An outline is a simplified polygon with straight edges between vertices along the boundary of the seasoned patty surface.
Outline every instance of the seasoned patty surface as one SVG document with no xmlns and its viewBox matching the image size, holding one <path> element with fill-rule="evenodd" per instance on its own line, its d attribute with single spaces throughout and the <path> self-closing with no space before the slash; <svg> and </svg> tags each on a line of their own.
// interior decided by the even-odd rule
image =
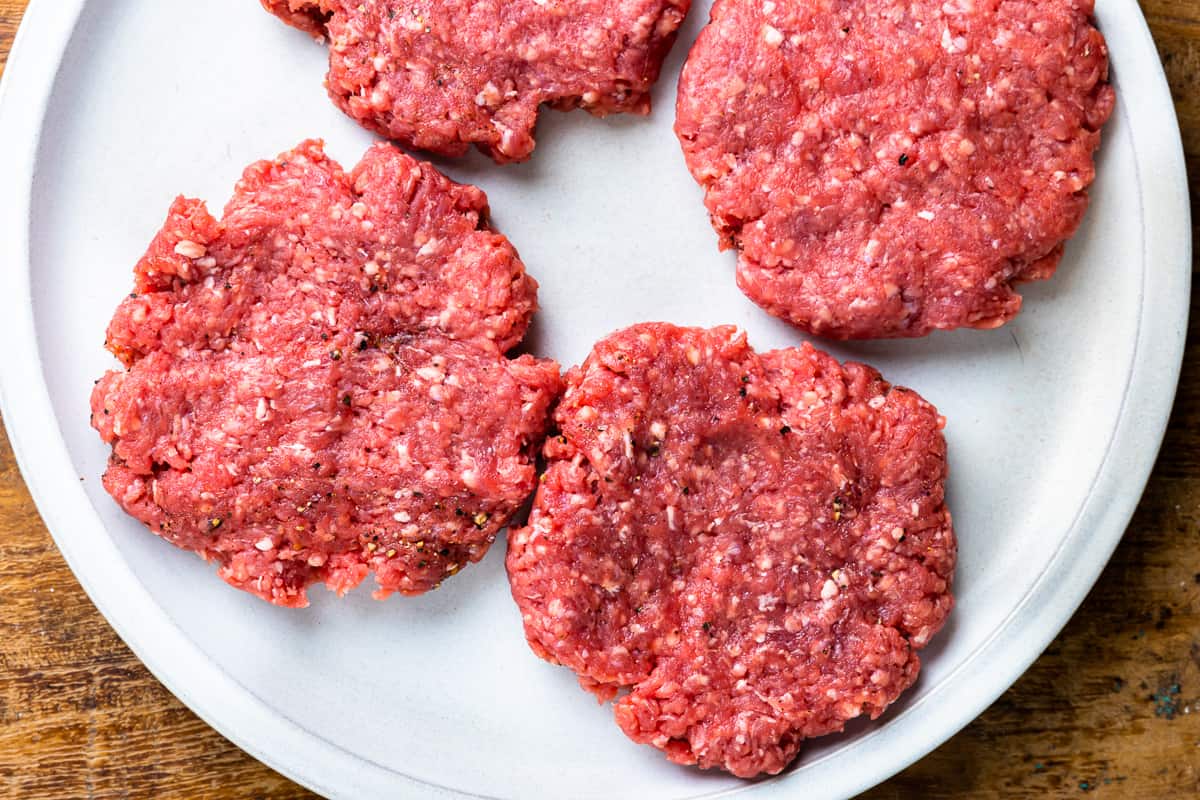
<svg viewBox="0 0 1200 800">
<path fill-rule="evenodd" d="M 109 327 L 107 345 L 127 366 L 98 380 L 91 398 L 92 422 L 113 451 L 103 484 L 124 509 L 161 537 L 216 563 L 224 580 L 281 606 L 304 606 L 307 585 L 319 581 L 342 593 L 374 571 L 381 594 L 426 592 L 483 553 L 535 486 L 534 458 L 561 382 L 555 362 L 503 354 L 521 340 L 536 306 L 536 287 L 508 240 L 488 227 L 486 196 L 477 188 L 458 184 L 389 145 L 377 145 L 347 174 L 311 140 L 279 158 L 249 166 L 219 221 L 198 201 L 179 198 L 135 271 L 135 289 L 120 305 Z"/>
<path fill-rule="evenodd" d="M 547 468 L 528 526 L 510 535 L 507 566 L 530 646 L 539 656 L 574 669 L 585 687 L 615 702 L 616 721 L 632 739 L 662 748 L 673 762 L 723 768 L 742 777 L 779 772 L 794 758 L 803 739 L 841 730 L 846 721 L 864 714 L 876 717 L 918 676 L 920 650 L 941 627 L 953 604 L 949 589 L 957 551 L 950 516 L 943 502 L 946 450 L 937 411 L 912 391 L 892 387 L 868 366 L 840 363 L 810 346 L 757 354 L 735 328 L 690 329 L 643 323 L 600 341 L 583 366 L 567 372 L 567 389 L 555 415 L 562 434 L 546 444 Z"/>
<path fill-rule="evenodd" d="M 811 332 L 837 338 L 921 336 L 934 329 L 999 326 L 1021 310 L 1016 284 L 1051 277 L 1086 208 L 1101 128 L 1114 107 L 1105 40 L 1090 22 L 1093 0 L 716 0 L 712 16 L 689 55 L 679 86 L 676 129 L 692 174 L 706 191 L 706 204 L 723 246 L 738 248 L 737 283 L 748 296 L 767 310 Z"/>
<path fill-rule="evenodd" d="M 691 0 L 381 0 L 262 0 L 265 7 L 291 24 L 329 39 L 331 52 L 327 88 L 334 101 L 360 124 L 409 146 L 449 156 L 461 155 L 473 144 L 499 162 L 525 161 L 534 149 L 533 132 L 542 103 L 564 110 L 580 107 L 600 116 L 616 112 L 649 113 L 649 93 Z"/>
</svg>

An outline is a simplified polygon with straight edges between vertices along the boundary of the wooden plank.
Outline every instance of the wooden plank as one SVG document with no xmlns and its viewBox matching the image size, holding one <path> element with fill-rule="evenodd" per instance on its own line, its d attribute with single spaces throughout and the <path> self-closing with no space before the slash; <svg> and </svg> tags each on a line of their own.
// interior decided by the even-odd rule
<svg viewBox="0 0 1200 800">
<path fill-rule="evenodd" d="M 2 75 L 20 17 L 27 0 L 0 0 L 0 75 Z"/>
<path fill-rule="evenodd" d="M 1102 578 L 1072 622 L 1016 686 L 968 728 L 911 769 L 865 796 L 871 800 L 1077 797 L 1086 794 L 1112 798 L 1200 796 L 1200 344 L 1189 347 L 1180 394 L 1160 460 L 1132 526 Z M 188 797 L 198 800 L 297 800 L 313 796 L 242 753 L 190 713 L 154 680 L 92 607 L 51 542 L 22 483 L 6 439 L 0 434 L 0 705 L 0 798 L 31 800 L 46 798 Z M 1196 197 L 1200 149 L 1200 0 L 1145 0 L 1141 4 L 1150 21 L 1175 96 Z M 11 43 L 25 0 L 0 0 L 0 70 Z"/>
</svg>

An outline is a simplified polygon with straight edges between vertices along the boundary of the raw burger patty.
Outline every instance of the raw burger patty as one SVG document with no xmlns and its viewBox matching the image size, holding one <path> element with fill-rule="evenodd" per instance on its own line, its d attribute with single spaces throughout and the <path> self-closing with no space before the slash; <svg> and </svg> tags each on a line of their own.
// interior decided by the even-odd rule
<svg viewBox="0 0 1200 800">
<path fill-rule="evenodd" d="M 330 95 L 345 112 L 370 129 L 410 146 L 449 156 L 463 155 L 472 143 L 500 163 L 526 160 L 534 148 L 533 133 L 541 103 L 563 110 L 581 107 L 599 116 L 617 112 L 649 113 L 651 89 L 691 0 L 431 0 L 419 3 L 391 0 L 262 0 L 264 6 L 290 24 L 330 40 L 330 69 L 326 84 Z"/>
<path fill-rule="evenodd" d="M 1020 311 L 1017 283 L 1050 278 L 1086 210 L 1101 128 L 1113 109 L 1114 93 L 1107 81 L 1107 47 L 1090 20 L 1093 0 L 716 0 L 711 20 L 692 49 L 680 81 L 676 127 L 691 173 L 706 191 L 706 204 L 724 247 L 738 247 L 738 284 L 747 295 L 770 312 L 814 333 L 839 338 L 922 336 L 935 329 L 998 327 Z"/>
<path fill-rule="evenodd" d="M 556 419 L 563 435 L 547 443 L 548 466 L 527 527 L 510 535 L 508 571 L 530 645 L 539 656 L 574 669 L 583 685 L 603 698 L 616 697 L 616 721 L 632 740 L 660 747 L 673 762 L 723 768 L 741 777 L 779 772 L 796 756 L 804 739 L 833 732 L 858 715 L 878 716 L 918 677 L 919 651 L 941 627 L 952 607 L 950 587 L 957 546 L 943 496 L 947 453 L 938 412 L 914 392 L 890 386 L 869 366 L 840 363 L 810 346 L 757 354 L 734 327 L 704 330 L 647 323 L 616 333 L 598 344 L 582 367 L 571 370 Z"/>
<path fill-rule="evenodd" d="M 536 287 L 508 240 L 488 227 L 486 196 L 475 187 L 459 185 L 389 145 L 375 145 L 352 173 L 345 173 L 311 140 L 279 158 L 249 166 L 219 221 L 200 202 L 180 198 L 135 270 L 135 290 L 121 303 L 108 329 L 107 345 L 127 366 L 98 380 L 91 399 L 92 422 L 113 451 L 103 484 L 124 509 L 164 539 L 217 563 L 223 579 L 278 605 L 304 606 L 307 585 L 319 581 L 342 593 L 374 571 L 381 595 L 429 591 L 468 562 L 477 561 L 535 487 L 534 451 L 540 446 L 561 379 L 555 362 L 503 355 L 522 338 L 536 305 Z"/>
</svg>

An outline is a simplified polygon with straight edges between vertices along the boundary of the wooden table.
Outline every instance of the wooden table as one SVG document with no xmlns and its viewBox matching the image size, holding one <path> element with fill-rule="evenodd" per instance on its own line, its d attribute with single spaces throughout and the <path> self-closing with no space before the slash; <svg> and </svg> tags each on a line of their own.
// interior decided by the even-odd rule
<svg viewBox="0 0 1200 800">
<path fill-rule="evenodd" d="M 1200 343 L 1193 334 L 1165 447 L 1128 534 L 1080 612 L 1025 676 L 977 721 L 917 765 L 865 796 L 869 800 L 1050 797 L 1171 798 L 1200 797 Z M 92 606 L 53 545 L 22 482 L 5 437 L 0 433 L 0 768 L 0 797 L 27 800 L 50 798 L 182 797 L 205 800 L 310 798 L 314 796 L 242 753 L 189 712 L 146 671 Z M 1200 0 L 1142 0 L 1167 70 L 1182 123 L 1194 198 L 1200 182 Z M 26 0 L 0 0 L 0 65 L 5 58 Z"/>
</svg>

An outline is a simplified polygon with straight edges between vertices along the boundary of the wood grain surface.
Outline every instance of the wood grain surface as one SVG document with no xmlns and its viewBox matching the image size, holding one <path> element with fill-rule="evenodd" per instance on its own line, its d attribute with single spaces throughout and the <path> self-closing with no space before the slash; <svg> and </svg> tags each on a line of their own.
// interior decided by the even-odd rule
<svg viewBox="0 0 1200 800">
<path fill-rule="evenodd" d="M 1062 797 L 1147 798 L 1200 798 L 1200 343 L 1194 324 L 1179 393 L 1164 449 L 1133 523 L 1117 553 L 1080 611 L 1028 673 L 978 720 L 921 762 L 864 796 L 868 800 Z M 0 433 L 0 797 L 24 800 L 51 798 L 159 798 L 292 800 L 315 797 L 246 755 L 201 722 L 158 683 L 120 641 L 85 596 L 47 534 L 23 484 L 6 440 Z M 1172 87 L 1183 130 L 1194 199 L 1197 193 L 1200 143 L 1200 0 L 1145 0 L 1141 4 L 1149 20 Z M 0 0 L 0 66 L 6 57 L 26 0 Z"/>
</svg>

